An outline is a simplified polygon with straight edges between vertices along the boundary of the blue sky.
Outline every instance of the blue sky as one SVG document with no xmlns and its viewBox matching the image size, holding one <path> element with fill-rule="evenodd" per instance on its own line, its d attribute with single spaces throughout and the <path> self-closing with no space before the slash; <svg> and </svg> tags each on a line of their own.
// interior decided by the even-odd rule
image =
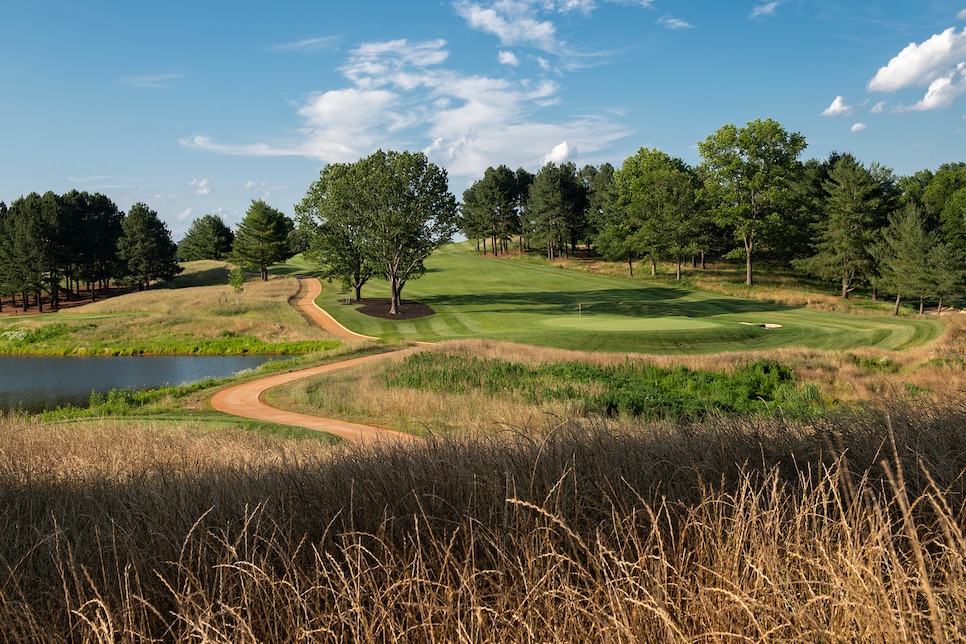
<svg viewBox="0 0 966 644">
<path fill-rule="evenodd" d="M 802 158 L 823 158 L 833 151 L 850 152 L 867 164 L 880 163 L 903 175 L 966 159 L 966 0 L 530 0 L 294 1 L 5 0 L 0 17 L 0 200 L 8 202 L 28 192 L 84 190 L 106 193 L 124 210 L 140 200 L 159 212 L 178 241 L 194 218 L 214 212 L 234 227 L 253 199 L 262 199 L 290 215 L 325 163 L 354 161 L 379 149 L 424 151 L 447 171 L 456 197 L 489 166 L 504 164 L 536 171 L 547 161 L 619 165 L 640 147 L 656 148 L 695 165 L 701 161 L 695 145 L 724 124 L 771 118 L 804 135 L 809 145 Z"/>
</svg>

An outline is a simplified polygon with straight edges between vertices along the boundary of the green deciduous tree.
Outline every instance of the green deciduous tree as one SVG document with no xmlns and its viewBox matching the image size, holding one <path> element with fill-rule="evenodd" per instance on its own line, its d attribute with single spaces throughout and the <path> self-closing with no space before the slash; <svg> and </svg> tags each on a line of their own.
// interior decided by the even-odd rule
<svg viewBox="0 0 966 644">
<path fill-rule="evenodd" d="M 139 290 L 146 288 L 155 280 L 170 280 L 184 270 L 176 261 L 177 246 L 172 240 L 170 232 L 165 223 L 159 219 L 157 212 L 140 202 L 133 205 L 122 221 L 123 234 L 118 242 L 118 257 L 124 264 L 126 280 L 137 285 Z"/>
<path fill-rule="evenodd" d="M 422 276 L 425 271 L 424 262 L 434 250 L 451 241 L 453 235 L 459 228 L 459 212 L 455 198 L 449 191 L 447 174 L 444 169 L 430 162 L 423 153 L 384 151 L 380 150 L 362 161 L 369 172 L 367 186 L 376 197 L 373 201 L 375 208 L 370 219 L 370 236 L 366 251 L 370 261 L 382 271 L 390 286 L 390 315 L 398 314 L 401 304 L 401 293 L 407 281 Z"/>
<path fill-rule="evenodd" d="M 288 237 L 294 226 L 294 222 L 280 211 L 270 206 L 261 200 L 253 200 L 244 218 L 239 224 L 233 244 L 230 261 L 243 267 L 258 268 L 262 281 L 268 281 L 268 265 L 284 261 L 293 256 Z"/>
<path fill-rule="evenodd" d="M 305 234 L 309 241 L 309 250 L 305 252 L 305 257 L 321 266 L 323 278 L 340 280 L 344 292 L 352 290 L 356 301 L 361 300 L 361 289 L 373 275 L 375 270 L 366 248 L 370 238 L 370 219 L 376 207 L 372 193 L 366 189 L 367 177 L 365 164 L 359 162 L 350 164 L 340 163 L 327 165 L 320 173 L 320 178 L 312 184 L 303 200 L 295 206 L 297 229 Z"/>
<path fill-rule="evenodd" d="M 208 214 L 198 218 L 194 219 L 184 237 L 178 244 L 178 255 L 184 261 L 209 260 L 225 260 L 231 253 L 234 241 L 234 234 L 219 216 L 212 214 Z"/>
<path fill-rule="evenodd" d="M 615 211 L 630 222 L 636 222 L 630 242 L 637 254 L 666 258 L 676 262 L 678 279 L 680 279 L 682 260 L 698 252 L 697 238 L 702 214 L 697 198 L 699 182 L 696 174 L 684 161 L 657 150 L 641 148 L 635 155 L 628 157 L 614 175 Z"/>
<path fill-rule="evenodd" d="M 771 241 L 771 231 L 779 230 L 782 213 L 789 207 L 791 195 L 788 183 L 800 166 L 797 158 L 807 145 L 802 134 L 787 132 L 782 125 L 770 119 L 764 120 L 759 119 L 739 128 L 731 124 L 723 126 L 697 145 L 703 160 L 703 173 L 706 178 L 706 196 L 718 220 L 733 230 L 736 240 L 741 242 L 746 261 L 746 285 L 752 286 L 753 257 L 760 245 Z"/>
<path fill-rule="evenodd" d="M 380 273 L 390 284 L 390 315 L 398 315 L 401 305 L 401 293 L 407 281 L 421 276 L 425 271 L 424 261 L 439 246 L 450 242 L 460 223 L 459 211 L 454 197 L 449 191 L 446 171 L 428 161 L 424 153 L 379 151 L 352 164 L 335 164 L 326 166 L 297 209 L 301 226 L 312 236 L 312 248 L 309 255 L 334 277 L 338 277 L 348 284 L 361 286 L 370 274 Z"/>
</svg>

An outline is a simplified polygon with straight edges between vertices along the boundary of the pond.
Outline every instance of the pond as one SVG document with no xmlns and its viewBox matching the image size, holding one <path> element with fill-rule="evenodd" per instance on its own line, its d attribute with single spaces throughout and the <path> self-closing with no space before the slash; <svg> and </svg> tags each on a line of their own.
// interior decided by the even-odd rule
<svg viewBox="0 0 966 644">
<path fill-rule="evenodd" d="M 21 409 L 29 411 L 39 411 L 67 404 L 87 406 L 92 390 L 104 394 L 113 389 L 143 389 L 191 383 L 207 378 L 227 377 L 277 358 L 273 356 L 151 356 L 129 357 L 68 357 L 0 356 L 0 410 Z"/>
</svg>

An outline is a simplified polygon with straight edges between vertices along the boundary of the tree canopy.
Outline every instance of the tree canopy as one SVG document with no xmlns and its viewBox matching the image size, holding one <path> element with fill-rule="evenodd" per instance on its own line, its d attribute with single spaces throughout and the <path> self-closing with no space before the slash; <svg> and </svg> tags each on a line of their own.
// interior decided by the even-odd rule
<svg viewBox="0 0 966 644">
<path fill-rule="evenodd" d="M 781 215 L 790 203 L 789 180 L 799 166 L 798 157 L 806 146 L 805 137 L 799 133 L 788 133 L 781 124 L 770 119 L 757 119 L 740 128 L 732 124 L 725 125 L 697 145 L 703 160 L 702 169 L 706 177 L 705 188 L 719 222 L 733 230 L 736 240 L 741 242 L 746 261 L 746 285 L 752 286 L 753 256 L 761 242 L 774 242 L 773 231 L 780 230 Z"/>
<path fill-rule="evenodd" d="M 118 257 L 123 261 L 125 270 L 124 279 L 141 289 L 147 287 L 153 280 L 170 280 L 184 270 L 176 261 L 177 248 L 165 223 L 158 218 L 158 213 L 140 202 L 133 205 L 122 221 L 122 235 L 118 242 Z"/>
<path fill-rule="evenodd" d="M 211 260 L 224 260 L 231 254 L 235 235 L 219 216 L 212 214 L 207 214 L 200 218 L 194 219 L 184 237 L 178 244 L 178 254 L 182 261 Z"/>
<path fill-rule="evenodd" d="M 450 242 L 460 223 L 456 201 L 449 191 L 447 171 L 428 161 L 424 153 L 379 151 L 353 164 L 339 164 L 327 166 L 296 210 L 300 213 L 300 224 L 313 236 L 312 255 L 333 276 L 337 276 L 347 284 L 358 283 L 357 270 L 379 272 L 390 284 L 390 315 L 398 314 L 401 304 L 401 292 L 408 280 L 420 277 L 425 271 L 424 260 L 439 246 Z"/>
<path fill-rule="evenodd" d="M 253 200 L 245 216 L 238 226 L 229 260 L 240 266 L 259 269 L 262 282 L 268 280 L 268 266 L 275 263 L 285 261 L 293 256 L 288 237 L 294 226 L 294 222 L 282 212 L 268 205 L 262 200 Z"/>
</svg>

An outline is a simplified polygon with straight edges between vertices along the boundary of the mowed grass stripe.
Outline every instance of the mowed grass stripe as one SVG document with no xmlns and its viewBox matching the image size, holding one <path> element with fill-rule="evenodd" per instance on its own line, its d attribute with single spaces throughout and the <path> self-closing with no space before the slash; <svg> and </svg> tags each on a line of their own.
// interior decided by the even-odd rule
<svg viewBox="0 0 966 644">
<path fill-rule="evenodd" d="M 710 352 L 799 346 L 820 349 L 850 349 L 866 347 L 896 350 L 922 345 L 937 338 L 943 327 L 939 320 L 847 315 L 781 305 L 573 271 L 479 255 L 466 242 L 441 248 L 426 262 L 427 274 L 406 284 L 402 298 L 432 306 L 436 315 L 410 320 L 386 320 L 359 313 L 356 305 L 342 304 L 335 284 L 326 284 L 318 303 L 344 325 L 359 333 L 394 339 L 433 341 L 462 338 L 489 338 L 558 348 L 629 352 Z M 363 288 L 364 298 L 388 298 L 388 285 L 375 279 Z M 781 328 L 763 328 L 767 323 Z"/>
</svg>

